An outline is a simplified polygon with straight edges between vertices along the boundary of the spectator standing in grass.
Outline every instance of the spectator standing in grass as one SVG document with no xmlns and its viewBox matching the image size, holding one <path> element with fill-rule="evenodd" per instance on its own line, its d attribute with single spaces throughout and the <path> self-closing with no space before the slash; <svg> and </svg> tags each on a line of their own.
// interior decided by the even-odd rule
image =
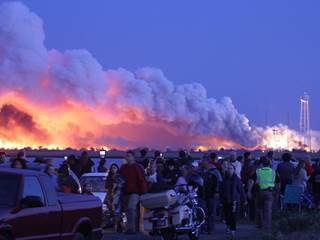
<svg viewBox="0 0 320 240">
<path fill-rule="evenodd" d="M 280 193 L 283 194 L 284 194 L 286 186 L 286 185 L 291 184 L 292 184 L 293 180 L 293 176 L 295 171 L 295 168 L 293 164 L 291 163 L 292 157 L 290 153 L 284 153 L 282 157 L 283 162 L 279 164 L 277 168 L 277 174 L 279 175 L 280 179 Z"/>
<path fill-rule="evenodd" d="M 312 174 L 309 180 L 310 184 L 311 183 L 313 199 L 314 199 L 314 204 L 315 208 L 320 209 L 320 161 L 319 159 L 316 165 L 315 170 Z"/>
<path fill-rule="evenodd" d="M 244 185 L 246 194 L 247 196 L 251 196 L 253 194 L 248 194 L 250 190 L 249 189 L 249 181 L 252 177 L 255 174 L 256 170 L 255 166 L 254 166 L 250 157 L 250 152 L 246 152 L 244 155 L 244 164 L 241 173 L 241 179 Z M 255 206 L 255 202 L 253 198 L 251 197 L 249 198 L 248 199 L 248 207 L 249 219 L 252 221 L 256 220 L 255 219 L 255 213 L 256 211 Z"/>
<path fill-rule="evenodd" d="M 295 185 L 300 187 L 303 189 L 303 193 L 306 190 L 308 178 L 306 169 L 305 168 L 305 162 L 304 160 L 300 160 L 296 168 L 295 169 L 293 177 L 293 185 Z"/>
<path fill-rule="evenodd" d="M 310 177 L 314 171 L 315 170 L 312 164 L 312 162 L 310 156 L 307 156 L 305 159 L 305 168 L 307 172 L 308 177 Z"/>
<path fill-rule="evenodd" d="M 273 193 L 275 185 L 276 175 L 275 171 L 271 167 L 270 161 L 266 157 L 262 157 L 261 161 L 262 165 L 262 168 L 257 169 L 256 174 L 256 183 L 258 187 L 257 204 L 257 208 L 260 226 L 268 230 L 271 230 L 272 213 L 273 199 Z"/>
</svg>

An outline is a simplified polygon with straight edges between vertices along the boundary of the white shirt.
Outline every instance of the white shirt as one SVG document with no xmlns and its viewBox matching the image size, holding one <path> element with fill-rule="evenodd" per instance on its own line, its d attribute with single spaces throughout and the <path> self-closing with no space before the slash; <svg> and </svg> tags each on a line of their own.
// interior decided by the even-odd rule
<svg viewBox="0 0 320 240">
<path fill-rule="evenodd" d="M 240 162 L 236 160 L 237 161 L 231 162 L 230 163 L 233 167 L 234 165 L 235 170 L 235 174 L 241 179 L 241 174 L 242 166 Z"/>
<path fill-rule="evenodd" d="M 154 174 L 147 176 L 146 177 L 147 182 L 150 183 L 157 183 L 157 173 L 155 172 Z"/>
<path fill-rule="evenodd" d="M 299 173 L 298 175 L 294 175 L 293 180 L 293 185 L 299 186 L 303 188 L 304 191 L 307 186 L 307 184 L 308 178 L 306 170 L 302 168 Z"/>
</svg>

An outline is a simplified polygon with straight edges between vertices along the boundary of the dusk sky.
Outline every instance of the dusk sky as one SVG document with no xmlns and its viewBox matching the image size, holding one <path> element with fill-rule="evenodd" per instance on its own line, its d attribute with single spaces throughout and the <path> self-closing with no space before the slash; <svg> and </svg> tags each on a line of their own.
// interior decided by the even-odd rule
<svg viewBox="0 0 320 240">
<path fill-rule="evenodd" d="M 262 126 L 267 124 L 284 123 L 293 128 L 298 129 L 299 111 L 299 96 L 305 92 L 309 93 L 311 100 L 311 125 L 313 129 L 320 130 L 320 113 L 317 105 L 320 101 L 320 14 L 320 1 L 297 1 L 293 0 L 279 1 L 221 1 L 205 0 L 201 1 L 171 0 L 152 1 L 148 0 L 125 1 L 121 0 L 108 1 L 100 0 L 59 0 L 53 1 L 27 0 L 22 2 L 43 19 L 46 38 L 45 43 L 48 49 L 54 48 L 60 50 L 83 48 L 88 49 L 105 69 L 109 69 L 123 67 L 132 71 L 140 67 L 148 66 L 160 68 L 170 80 L 176 83 L 200 82 L 207 88 L 209 96 L 219 99 L 224 96 L 230 96 L 240 112 L 246 114 L 252 124 Z"/>
</svg>

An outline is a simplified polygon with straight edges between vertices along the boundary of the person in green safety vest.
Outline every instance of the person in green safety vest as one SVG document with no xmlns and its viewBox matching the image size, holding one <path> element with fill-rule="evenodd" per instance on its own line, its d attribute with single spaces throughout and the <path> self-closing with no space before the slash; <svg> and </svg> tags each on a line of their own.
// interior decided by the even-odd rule
<svg viewBox="0 0 320 240">
<path fill-rule="evenodd" d="M 271 164 L 269 159 L 262 157 L 261 159 L 262 167 L 256 170 L 256 183 L 258 188 L 257 199 L 257 213 L 259 226 L 269 230 L 271 229 L 272 212 L 273 198 L 273 191 L 275 186 L 276 172 L 271 168 Z"/>
</svg>

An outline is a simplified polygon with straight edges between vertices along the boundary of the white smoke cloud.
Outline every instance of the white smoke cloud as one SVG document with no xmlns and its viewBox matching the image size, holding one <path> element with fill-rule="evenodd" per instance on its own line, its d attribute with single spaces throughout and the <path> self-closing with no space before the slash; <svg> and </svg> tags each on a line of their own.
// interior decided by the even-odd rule
<svg viewBox="0 0 320 240">
<path fill-rule="evenodd" d="M 317 151 L 320 150 L 320 132 L 318 131 L 316 131 L 312 130 L 310 134 L 311 136 L 311 150 Z"/>
<path fill-rule="evenodd" d="M 121 106 L 137 107 L 143 110 L 146 117 L 160 119 L 172 127 L 177 129 L 181 132 L 186 132 L 193 135 L 202 136 L 217 136 L 234 140 L 243 145 L 252 146 L 256 145 L 260 139 L 251 130 L 248 119 L 243 115 L 238 113 L 230 98 L 224 98 L 219 102 L 212 98 L 208 98 L 206 90 L 202 85 L 197 83 L 180 85 L 176 86 L 166 78 L 161 70 L 152 68 L 141 68 L 134 74 L 123 69 L 107 71 L 107 81 L 112 89 L 116 89 L 117 93 L 114 101 Z"/>
<path fill-rule="evenodd" d="M 2 90 L 10 90 L 19 91 L 34 97 L 38 96 L 54 99 L 59 91 L 65 98 L 72 97 L 79 101 L 84 100 L 88 102 L 95 102 L 99 99 L 103 99 L 106 89 L 106 84 L 102 77 L 104 73 L 101 66 L 92 56 L 87 50 L 72 50 L 61 53 L 55 50 L 48 51 L 44 45 L 45 33 L 44 35 L 42 19 L 30 11 L 26 6 L 19 2 L 4 2 L 0 8 L 0 81 L 2 85 Z M 41 84 L 38 82 L 44 80 L 48 81 L 47 88 L 40 91 L 35 91 L 35 88 L 40 88 Z"/>
<path fill-rule="evenodd" d="M 230 98 L 226 97 L 219 101 L 213 98 L 208 97 L 206 89 L 199 83 L 176 85 L 167 79 L 161 70 L 149 67 L 141 68 L 134 73 L 121 68 L 116 70 L 104 70 L 94 57 L 86 50 L 69 50 L 63 53 L 56 50 L 48 50 L 44 45 L 45 36 L 41 19 L 20 2 L 8 2 L 0 5 L 0 81 L 2 88 L 0 95 L 4 91 L 24 92 L 23 94 L 33 98 L 39 97 L 43 102 L 59 104 L 61 100 L 67 100 L 85 103 L 91 106 L 103 105 L 116 110 L 114 115 L 129 108 L 138 108 L 142 115 L 142 120 L 155 122 L 160 121 L 166 124 L 169 129 L 182 133 L 197 136 L 216 136 L 234 141 L 245 146 L 253 146 L 264 143 L 264 139 L 270 134 L 269 129 L 251 127 L 246 116 L 238 112 Z M 121 139 L 121 142 L 126 142 L 126 139 L 109 136 L 100 136 L 100 139 Z M 285 130 L 295 135 L 299 135 L 292 130 Z M 313 141 L 318 141 L 316 136 Z"/>
<path fill-rule="evenodd" d="M 2 86 L 2 90 L 6 87 L 15 89 L 16 90 L 27 89 L 31 86 L 35 86 L 39 77 L 44 71 L 47 60 L 47 52 L 43 44 L 44 38 L 45 38 L 42 26 L 42 20 L 35 14 L 29 11 L 27 7 L 18 2 L 8 2 L 2 4 L 0 8 L 0 79 Z"/>
<path fill-rule="evenodd" d="M 65 96 L 71 97 L 79 101 L 85 101 L 93 104 L 105 98 L 106 87 L 106 83 L 104 79 L 104 74 L 102 67 L 90 53 L 86 50 L 69 50 L 64 53 L 61 53 L 55 50 L 51 50 L 49 53 L 49 60 L 48 78 L 51 80 L 48 88 L 61 92 Z"/>
</svg>

